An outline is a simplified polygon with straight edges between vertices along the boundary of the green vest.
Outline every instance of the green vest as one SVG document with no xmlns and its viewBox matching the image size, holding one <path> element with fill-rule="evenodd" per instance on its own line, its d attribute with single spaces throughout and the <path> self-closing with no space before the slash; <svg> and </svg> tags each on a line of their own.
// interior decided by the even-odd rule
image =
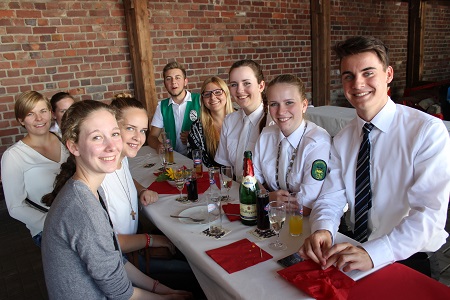
<svg viewBox="0 0 450 300">
<path fill-rule="evenodd" d="M 164 128 L 167 134 L 171 141 L 172 147 L 175 148 L 176 144 L 176 131 L 172 105 L 169 105 L 170 98 L 166 98 L 168 99 L 161 100 L 161 111 L 163 118 Z M 200 115 L 200 94 L 191 93 L 191 101 L 187 101 L 186 108 L 182 125 L 181 131 L 190 131 L 192 123 L 198 119 Z"/>
</svg>

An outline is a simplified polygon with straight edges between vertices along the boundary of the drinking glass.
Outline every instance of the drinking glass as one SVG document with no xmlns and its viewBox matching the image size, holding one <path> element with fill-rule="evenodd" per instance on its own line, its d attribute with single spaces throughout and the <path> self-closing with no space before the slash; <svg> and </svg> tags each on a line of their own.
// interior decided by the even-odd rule
<svg viewBox="0 0 450 300">
<path fill-rule="evenodd" d="M 230 198 L 229 191 L 232 185 L 233 171 L 233 167 L 231 166 L 222 166 L 221 169 L 221 176 L 222 186 L 227 190 L 227 194 L 226 198 L 223 198 L 221 199 L 226 201 L 224 202 L 230 201 Z"/>
<path fill-rule="evenodd" d="M 216 236 L 221 235 L 223 232 L 222 224 L 221 201 L 221 197 L 216 194 L 213 194 L 208 197 L 208 203 L 207 205 L 208 209 L 208 214 L 209 232 L 211 235 Z"/>
<path fill-rule="evenodd" d="M 203 176 L 203 171 L 202 154 L 202 150 L 200 149 L 194 149 L 193 148 L 192 153 L 193 164 L 197 174 L 197 178 L 202 178 Z"/>
<path fill-rule="evenodd" d="M 180 196 L 175 200 L 179 201 L 186 201 L 187 199 L 187 197 L 183 196 L 182 191 L 184 187 L 186 179 L 186 171 L 182 168 L 177 168 L 174 173 L 175 177 L 175 184 L 177 188 L 180 192 Z"/>
<path fill-rule="evenodd" d="M 158 151 L 161 162 L 162 165 L 164 169 L 163 172 L 165 172 L 167 168 L 167 161 L 166 152 L 166 148 L 162 148 L 161 150 L 161 147 Z"/>
<path fill-rule="evenodd" d="M 288 212 L 289 218 L 289 232 L 291 236 L 299 236 L 302 234 L 303 222 L 303 197 L 301 193 L 290 193 L 288 204 L 289 206 Z"/>
<path fill-rule="evenodd" d="M 276 250 L 286 250 L 287 246 L 279 241 L 279 234 L 285 221 L 286 217 L 286 206 L 283 202 L 271 201 L 269 204 L 269 208 L 268 212 L 270 224 L 272 229 L 277 235 L 276 242 L 269 244 L 269 248 Z"/>
</svg>

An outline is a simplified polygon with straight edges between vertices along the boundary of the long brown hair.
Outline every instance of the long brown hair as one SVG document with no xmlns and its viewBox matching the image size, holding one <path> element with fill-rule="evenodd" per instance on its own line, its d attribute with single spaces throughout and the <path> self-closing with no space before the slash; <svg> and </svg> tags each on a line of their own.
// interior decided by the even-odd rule
<svg viewBox="0 0 450 300">
<path fill-rule="evenodd" d="M 217 150 L 220 138 L 220 133 L 215 130 L 213 123 L 213 118 L 210 111 L 203 103 L 203 97 L 202 95 L 201 108 L 201 121 L 206 142 L 207 150 L 210 157 L 214 158 Z M 220 87 L 224 92 L 226 96 L 227 101 L 225 107 L 225 116 L 234 111 L 232 106 L 230 94 L 228 87 L 225 82 L 225 81 L 218 77 L 214 76 L 205 80 L 202 85 L 201 90 L 201 95 L 205 90 L 208 83 L 213 83 Z"/>
<path fill-rule="evenodd" d="M 62 140 L 63 144 L 67 146 L 67 141 L 71 140 L 75 143 L 78 143 L 81 126 L 88 117 L 94 112 L 101 110 L 106 110 L 116 117 L 116 109 L 99 101 L 89 100 L 84 100 L 73 104 L 64 114 L 61 122 Z M 52 192 L 43 196 L 41 201 L 50 207 L 59 192 L 68 180 L 75 174 L 76 168 L 75 156 L 71 153 L 66 162 L 62 164 L 60 172 L 55 179 L 54 188 Z"/>
<path fill-rule="evenodd" d="M 237 61 L 230 67 L 229 74 L 235 69 L 241 67 L 248 67 L 252 69 L 257 80 L 258 84 L 260 84 L 263 80 L 264 82 L 264 76 L 262 71 L 262 67 L 256 62 L 250 59 L 243 59 L 245 60 L 241 60 Z M 261 94 L 262 98 L 264 115 L 259 124 L 259 132 L 261 132 L 263 128 L 264 128 L 267 121 L 268 109 L 268 105 L 266 95 L 264 91 Z"/>
</svg>

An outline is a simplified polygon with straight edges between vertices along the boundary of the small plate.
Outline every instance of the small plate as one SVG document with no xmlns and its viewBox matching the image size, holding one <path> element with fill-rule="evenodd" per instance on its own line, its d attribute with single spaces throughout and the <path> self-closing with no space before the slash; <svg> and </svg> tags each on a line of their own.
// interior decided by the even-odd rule
<svg viewBox="0 0 450 300">
<path fill-rule="evenodd" d="M 195 222 L 190 219 L 185 218 L 181 218 L 177 219 L 182 223 L 187 224 L 207 224 L 208 222 L 207 206 L 205 205 L 201 205 L 203 206 L 196 206 L 188 208 L 184 210 L 179 213 L 179 216 L 190 217 L 198 219 L 203 219 L 205 220 L 199 222 Z"/>
</svg>

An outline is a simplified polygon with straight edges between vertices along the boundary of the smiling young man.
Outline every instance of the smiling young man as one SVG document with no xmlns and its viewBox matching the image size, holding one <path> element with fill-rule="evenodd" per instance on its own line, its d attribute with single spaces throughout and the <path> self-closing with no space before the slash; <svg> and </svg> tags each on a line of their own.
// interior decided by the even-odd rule
<svg viewBox="0 0 450 300">
<path fill-rule="evenodd" d="M 184 155 L 187 155 L 187 139 L 192 123 L 199 118 L 200 110 L 200 95 L 188 92 L 186 88 L 188 81 L 186 77 L 186 71 L 182 65 L 176 62 L 170 62 L 163 69 L 164 86 L 171 97 L 170 97 L 159 102 L 152 120 L 150 131 L 148 137 L 148 143 L 152 148 L 157 149 L 161 148 L 162 144 L 158 138 L 164 128 L 168 136 L 171 140 L 172 146 L 174 150 Z"/>
<path fill-rule="evenodd" d="M 446 220 L 450 189 L 450 143 L 448 133 L 441 120 L 409 107 L 395 104 L 387 95 L 388 85 L 393 80 L 393 68 L 389 65 L 388 48 L 379 40 L 372 37 L 353 37 L 336 45 L 334 50 L 340 59 L 340 72 L 345 96 L 356 110 L 358 116 L 334 137 L 329 166 L 330 171 L 324 183 L 320 196 L 314 204 L 310 219 L 312 235 L 306 239 L 299 252 L 305 258 L 309 257 L 326 268 L 333 264 L 347 272 L 354 269 L 366 270 L 392 262 L 399 261 L 431 277 L 433 265 L 433 253 L 444 244 L 448 235 L 444 228 Z M 345 204 L 349 204 L 352 237 L 362 243 L 358 247 L 345 243 L 332 245 L 342 214 Z"/>
</svg>

